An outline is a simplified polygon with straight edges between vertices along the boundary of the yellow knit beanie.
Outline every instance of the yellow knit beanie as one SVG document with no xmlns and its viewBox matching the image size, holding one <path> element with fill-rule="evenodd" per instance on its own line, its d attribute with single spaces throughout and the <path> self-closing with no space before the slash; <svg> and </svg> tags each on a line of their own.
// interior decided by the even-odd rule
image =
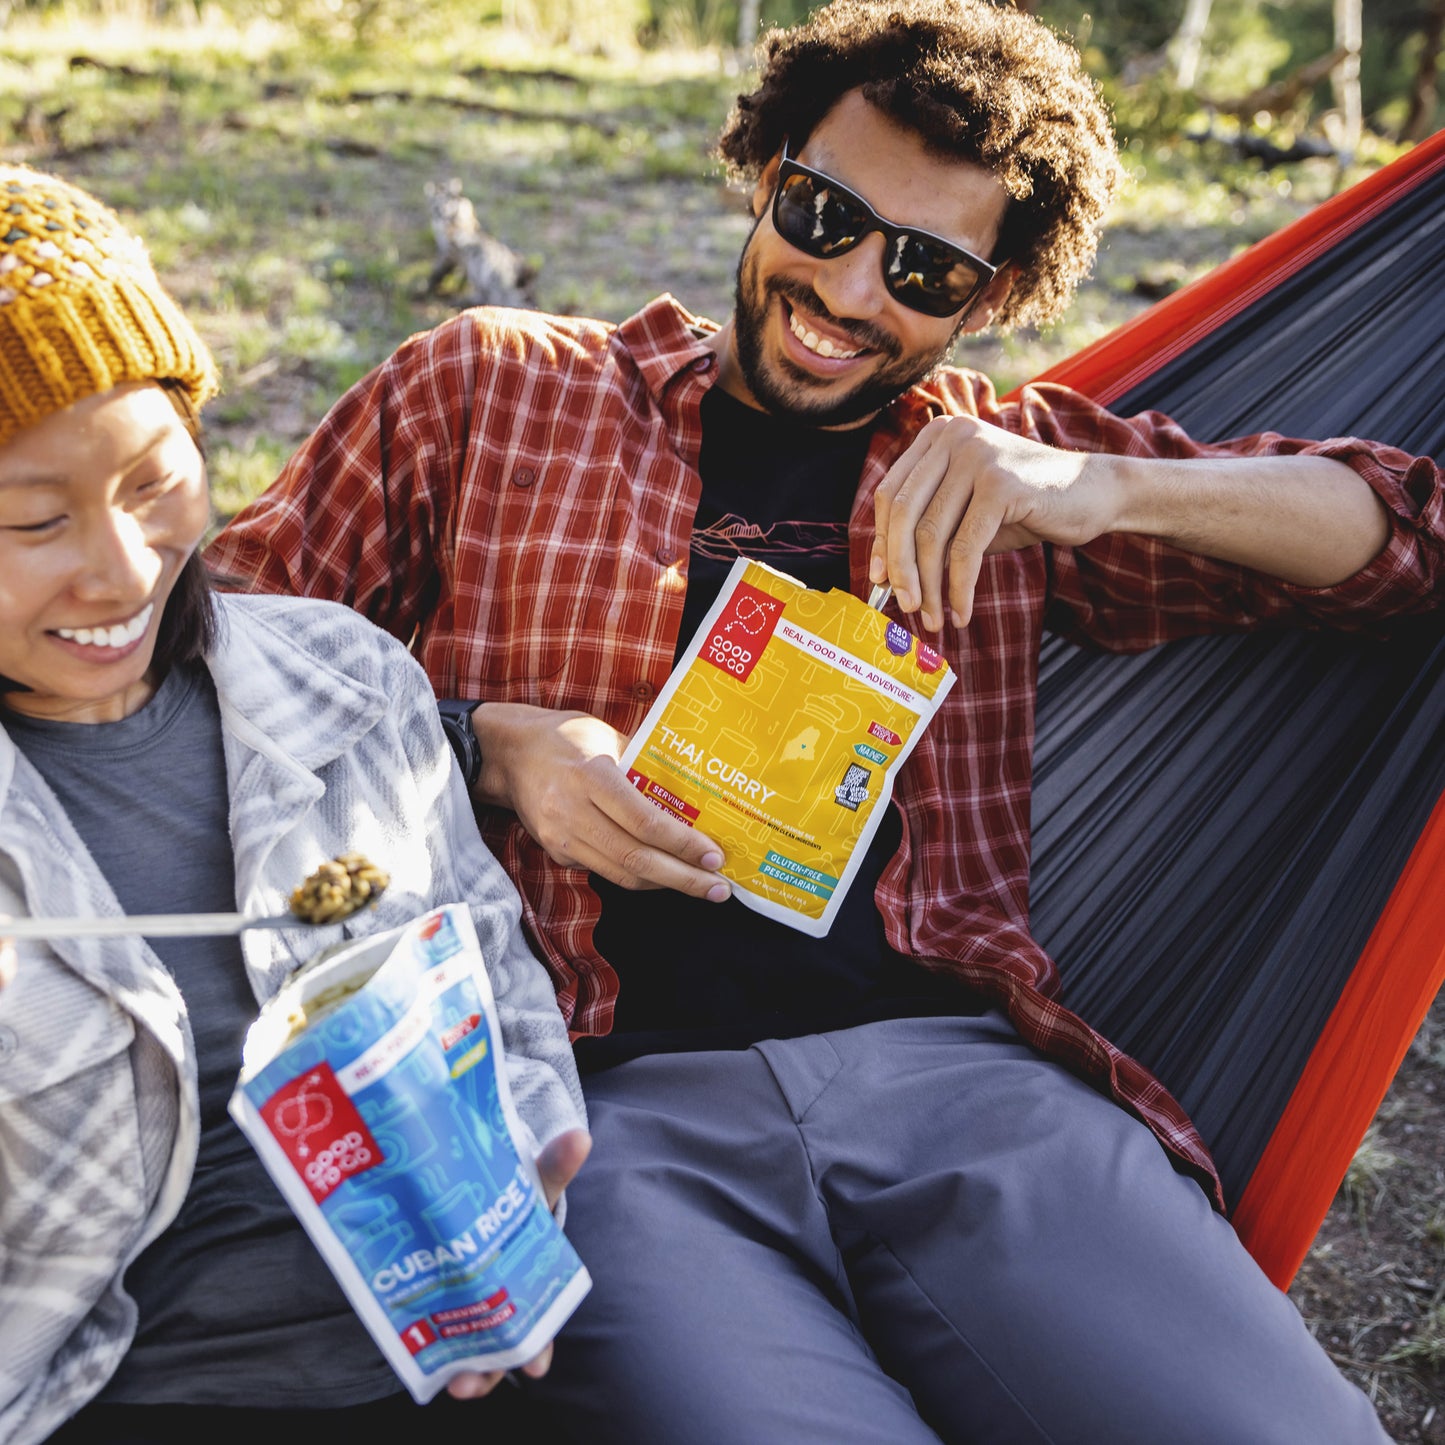
<svg viewBox="0 0 1445 1445">
<path fill-rule="evenodd" d="M 173 379 L 182 385 L 197 409 L 219 389 L 216 367 L 206 346 L 159 283 L 143 245 L 123 227 L 117 216 L 93 197 L 58 178 L 18 166 L 0 164 L 0 446 L 29 425 L 80 400 L 126 382 Z"/>
</svg>

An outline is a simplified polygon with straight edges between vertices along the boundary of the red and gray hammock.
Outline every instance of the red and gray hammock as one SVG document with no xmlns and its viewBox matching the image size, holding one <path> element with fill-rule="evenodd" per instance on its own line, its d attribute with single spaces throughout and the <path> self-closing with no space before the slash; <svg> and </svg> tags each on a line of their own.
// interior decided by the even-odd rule
<svg viewBox="0 0 1445 1445">
<path fill-rule="evenodd" d="M 1157 1073 L 1190 1113 L 1217 1158 L 1235 1224 L 1253 1255 L 1282 1288 L 1293 1276 L 1445 973 L 1445 630 L 1431 618 L 1387 646 L 1338 636 L 1279 634 L 1192 639 L 1136 656 L 1100 656 L 1048 639 L 1041 674 L 1034 813 L 1033 928 L 1061 966 L 1064 1002 Z M 1157 407 L 1205 441 L 1270 429 L 1301 436 L 1363 435 L 1445 460 L 1445 132 L 1047 373 L 1126 414 Z"/>
</svg>

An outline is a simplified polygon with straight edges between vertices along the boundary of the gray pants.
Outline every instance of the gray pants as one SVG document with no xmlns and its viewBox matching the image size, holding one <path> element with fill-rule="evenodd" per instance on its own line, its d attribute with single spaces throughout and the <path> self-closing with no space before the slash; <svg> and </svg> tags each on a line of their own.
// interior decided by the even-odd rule
<svg viewBox="0 0 1445 1445">
<path fill-rule="evenodd" d="M 643 1445 L 937 1445 L 937 1441 L 1125 1445 L 1356 1445 L 1387 1440 L 1365 1396 L 1347 1384 L 1193 1181 L 1177 1173 L 1146 1127 L 1022 1042 L 999 1013 L 979 1017 L 897 1020 L 738 1051 L 645 1057 L 586 1080 L 595 1150 L 569 1192 L 568 1232 L 595 1278 L 594 1290 L 559 1338 L 553 1370 L 541 1389 L 579 1439 Z"/>
</svg>

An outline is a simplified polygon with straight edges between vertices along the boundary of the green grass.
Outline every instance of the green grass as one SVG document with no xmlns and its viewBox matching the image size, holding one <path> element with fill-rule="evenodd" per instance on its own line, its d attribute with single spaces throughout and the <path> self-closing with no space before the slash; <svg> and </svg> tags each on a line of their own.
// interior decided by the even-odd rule
<svg viewBox="0 0 1445 1445">
<path fill-rule="evenodd" d="M 1439 1371 L 1445 1368 L 1445 1304 L 1437 1303 L 1416 1321 L 1408 1337 L 1397 1342 L 1382 1358 L 1382 1363 L 1406 1363 L 1425 1370 Z"/>
<path fill-rule="evenodd" d="M 265 489 L 289 454 L 290 447 L 271 437 L 253 436 L 244 446 L 238 446 L 227 442 L 213 443 L 208 447 L 208 471 L 215 514 L 220 520 L 230 516 L 248 501 Z"/>
<path fill-rule="evenodd" d="M 217 352 L 226 391 L 207 415 L 223 511 L 259 490 L 340 392 L 411 334 L 451 315 L 456 298 L 423 292 L 435 254 L 422 188 L 456 175 L 488 230 L 538 265 L 537 299 L 543 308 L 620 320 L 663 289 L 700 314 L 725 318 L 748 215 L 710 152 L 719 124 L 748 79 L 729 53 L 675 49 L 641 55 L 625 46 L 547 46 L 498 24 L 498 2 L 467 24 L 402 26 L 393 7 L 375 12 L 375 46 L 357 45 L 347 27 L 364 6 L 302 6 L 298 30 L 260 21 L 243 28 L 11 23 L 0 43 L 0 144 L 6 157 L 57 170 L 121 208 L 149 243 L 159 271 Z M 1145 307 L 1136 279 L 1168 287 L 1192 278 L 1327 195 L 1340 179 L 1324 164 L 1268 173 L 1186 140 L 1155 146 L 1134 138 L 1125 152 L 1130 174 L 1096 267 L 1067 319 L 1046 331 L 969 340 L 958 359 L 990 372 L 1002 392 L 1060 360 Z M 533 37 L 587 7 L 532 0 L 512 8 L 531 19 Z M 70 63 L 77 54 L 103 60 L 109 69 Z"/>
<path fill-rule="evenodd" d="M 1352 1158 L 1341 1186 L 1341 1192 L 1362 1228 L 1366 1226 L 1370 1215 L 1378 1205 L 1388 1187 L 1391 1172 L 1399 1162 L 1397 1157 L 1381 1140 L 1378 1126 L 1371 1124 Z"/>
</svg>

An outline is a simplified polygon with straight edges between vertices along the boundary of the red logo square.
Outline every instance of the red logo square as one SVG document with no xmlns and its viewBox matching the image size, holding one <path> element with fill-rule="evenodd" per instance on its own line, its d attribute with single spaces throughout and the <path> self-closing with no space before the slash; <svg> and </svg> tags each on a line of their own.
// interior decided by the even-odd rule
<svg viewBox="0 0 1445 1445">
<path fill-rule="evenodd" d="M 747 680 L 782 615 L 783 603 L 777 598 L 745 582 L 739 582 L 704 639 L 700 653 L 701 657 L 741 681 Z"/>
<path fill-rule="evenodd" d="M 265 1124 L 320 1205 L 340 1183 L 383 1162 L 382 1152 L 357 1110 L 341 1086 L 329 1064 L 323 1061 L 280 1087 L 259 1110 Z"/>
</svg>

